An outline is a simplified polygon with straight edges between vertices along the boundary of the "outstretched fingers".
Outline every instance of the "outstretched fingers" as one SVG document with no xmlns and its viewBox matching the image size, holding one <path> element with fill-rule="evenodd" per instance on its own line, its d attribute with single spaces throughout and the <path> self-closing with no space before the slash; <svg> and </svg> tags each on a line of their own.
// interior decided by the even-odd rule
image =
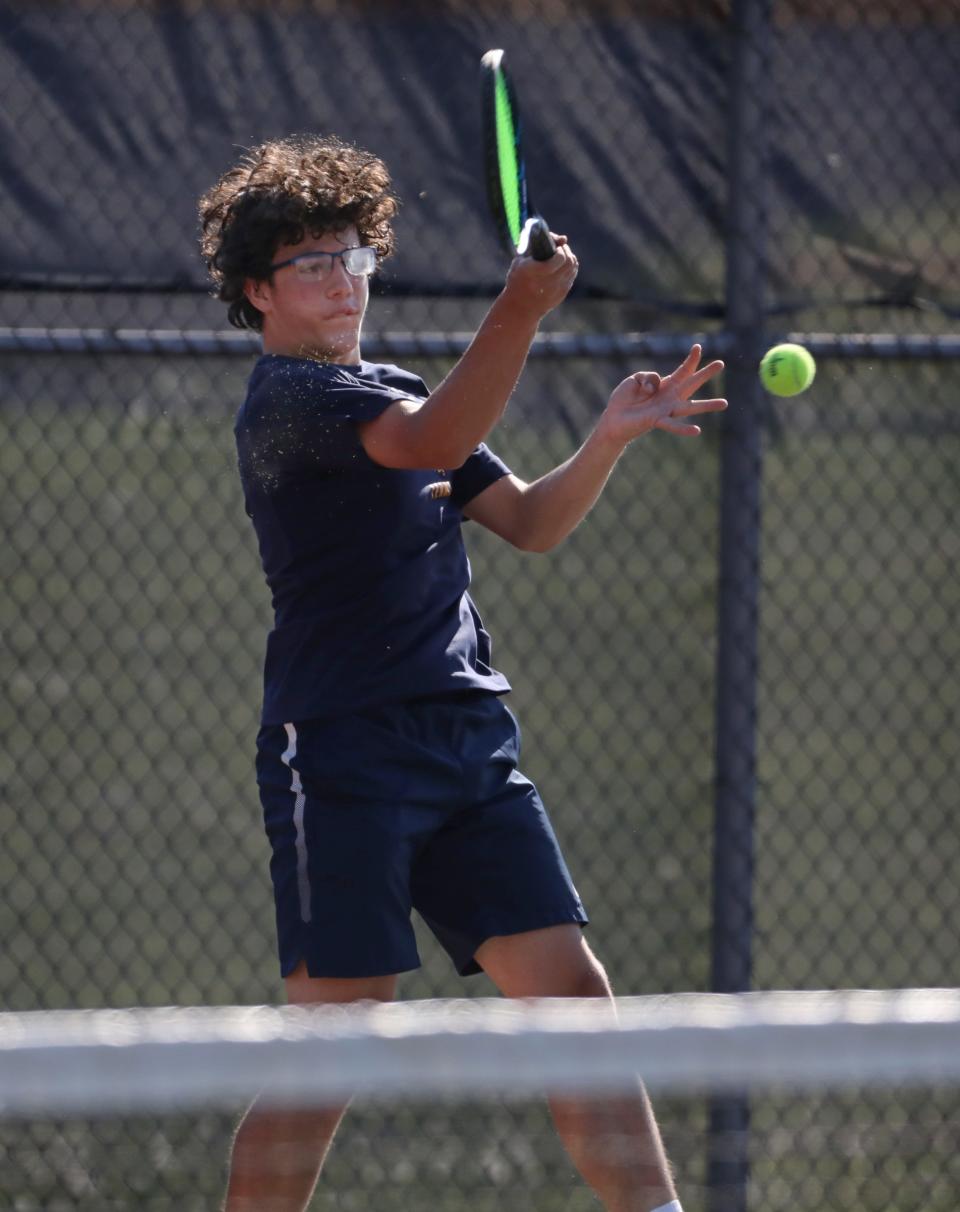
<svg viewBox="0 0 960 1212">
<path fill-rule="evenodd" d="M 672 380 L 685 379 L 690 375 L 694 373 L 699 363 L 702 353 L 702 347 L 699 343 L 695 343 L 691 348 L 681 364 L 667 377 Z"/>
<path fill-rule="evenodd" d="M 667 415 L 663 416 L 655 423 L 655 427 L 677 435 L 686 436 L 698 436 L 701 432 L 700 426 L 686 422 L 682 418 L 705 413 L 718 412 L 727 408 L 728 402 L 723 397 L 705 400 L 693 400 L 675 405 Z"/>
<path fill-rule="evenodd" d="M 700 436 L 701 430 L 698 425 L 680 421 L 670 417 L 661 418 L 654 427 L 681 436 Z"/>
<path fill-rule="evenodd" d="M 722 371 L 725 365 L 722 360 L 714 360 L 691 375 L 680 390 L 682 395 L 687 398 L 711 378 Z"/>
<path fill-rule="evenodd" d="M 683 419 L 698 414 L 720 412 L 728 406 L 723 398 L 689 399 L 696 388 L 724 367 L 722 361 L 714 361 L 698 370 L 701 347 L 695 344 L 689 354 L 675 371 L 663 378 L 653 371 L 637 371 L 622 381 L 611 394 L 603 420 L 605 431 L 628 442 L 654 428 L 659 428 L 678 435 L 695 436 L 701 432 L 698 425 L 687 422 Z"/>
<path fill-rule="evenodd" d="M 717 359 L 698 369 L 703 347 L 696 342 L 681 364 L 664 379 L 663 383 L 685 399 L 712 377 L 724 369 L 724 364 L 722 360 Z"/>
<path fill-rule="evenodd" d="M 694 399 L 678 405 L 672 409 L 670 415 L 674 417 L 682 417 L 705 413 L 722 411 L 728 407 L 728 401 L 724 398 L 715 398 L 711 399 Z"/>
</svg>

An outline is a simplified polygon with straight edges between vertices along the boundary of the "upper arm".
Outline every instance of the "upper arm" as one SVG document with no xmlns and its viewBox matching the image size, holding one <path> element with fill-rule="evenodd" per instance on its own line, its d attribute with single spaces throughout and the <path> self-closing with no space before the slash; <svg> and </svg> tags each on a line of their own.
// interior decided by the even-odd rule
<svg viewBox="0 0 960 1212">
<path fill-rule="evenodd" d="M 365 452 L 374 462 L 390 468 L 418 468 L 422 463 L 415 458 L 414 440 L 416 429 L 411 423 L 421 406 L 420 402 L 410 399 L 399 399 L 390 404 L 376 419 L 358 424 L 358 434 Z"/>
<path fill-rule="evenodd" d="M 358 427 L 359 438 L 367 456 L 382 466 L 399 469 L 427 469 L 457 466 L 464 457 L 451 446 L 447 447 L 425 438 L 419 415 L 425 401 L 402 398 L 393 402 L 375 419 L 361 423 Z"/>
<path fill-rule="evenodd" d="M 463 509 L 465 516 L 477 522 L 520 549 L 525 549 L 525 520 L 524 497 L 528 485 L 513 474 L 503 476 L 472 498 Z"/>
</svg>

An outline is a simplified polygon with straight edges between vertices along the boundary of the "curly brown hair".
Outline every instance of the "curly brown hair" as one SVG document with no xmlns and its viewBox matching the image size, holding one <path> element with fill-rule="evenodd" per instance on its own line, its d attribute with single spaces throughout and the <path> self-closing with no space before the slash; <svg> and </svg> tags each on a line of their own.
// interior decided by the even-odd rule
<svg viewBox="0 0 960 1212">
<path fill-rule="evenodd" d="M 228 321 L 236 327 L 262 330 L 262 314 L 244 295 L 245 279 L 268 280 L 273 276 L 270 266 L 281 244 L 296 244 L 309 234 L 316 237 L 354 225 L 363 244 L 373 245 L 382 260 L 394 251 L 394 235 L 391 224 L 399 203 L 391 188 L 391 179 L 385 164 L 375 155 L 332 136 L 293 136 L 255 146 L 200 199 L 201 251 L 220 298 L 228 304 Z"/>
</svg>

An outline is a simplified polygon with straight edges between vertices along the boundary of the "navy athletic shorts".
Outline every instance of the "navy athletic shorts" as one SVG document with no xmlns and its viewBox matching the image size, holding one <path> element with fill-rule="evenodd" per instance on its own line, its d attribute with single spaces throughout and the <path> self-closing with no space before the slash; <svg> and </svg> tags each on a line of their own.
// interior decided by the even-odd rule
<svg viewBox="0 0 960 1212">
<path fill-rule="evenodd" d="M 482 692 L 373 708 L 343 718 L 264 726 L 258 737 L 257 773 L 271 858 L 281 972 L 286 977 L 304 958 L 310 976 L 351 977 L 386 975 L 416 968 L 420 964 L 410 911 L 415 908 L 464 975 L 481 971 L 473 956 L 485 939 L 567 923 L 588 922 L 535 786 L 517 770 L 520 739 L 515 719 L 498 696 Z"/>
</svg>

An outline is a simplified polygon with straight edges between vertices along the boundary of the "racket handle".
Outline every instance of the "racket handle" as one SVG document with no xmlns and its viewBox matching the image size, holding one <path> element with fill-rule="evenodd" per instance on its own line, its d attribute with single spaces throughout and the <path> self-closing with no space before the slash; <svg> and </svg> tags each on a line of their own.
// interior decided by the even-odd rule
<svg viewBox="0 0 960 1212">
<path fill-rule="evenodd" d="M 556 246 L 545 221 L 537 216 L 528 220 L 524 226 L 518 246 L 518 252 L 521 256 L 529 254 L 535 260 L 542 261 L 550 259 L 556 251 Z"/>
</svg>

